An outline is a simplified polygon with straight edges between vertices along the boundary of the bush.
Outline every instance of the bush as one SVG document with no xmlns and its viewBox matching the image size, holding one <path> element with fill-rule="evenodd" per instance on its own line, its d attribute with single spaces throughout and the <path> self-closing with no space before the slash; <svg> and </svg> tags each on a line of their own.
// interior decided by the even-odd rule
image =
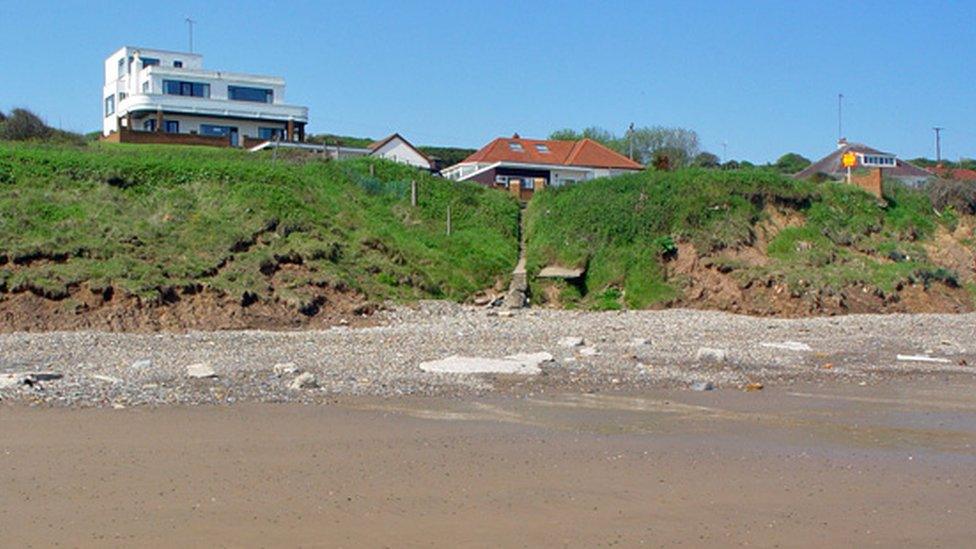
<svg viewBox="0 0 976 549">
<path fill-rule="evenodd" d="M 3 120 L 0 126 L 0 139 L 21 141 L 32 140 L 41 140 L 49 138 L 53 134 L 53 130 L 45 124 L 40 117 L 28 110 L 19 108 L 13 110 L 10 115 Z"/>
<path fill-rule="evenodd" d="M 972 215 L 976 213 L 976 183 L 954 180 L 938 179 L 928 184 L 924 189 L 933 207 L 940 211 L 951 207 L 958 212 Z"/>
</svg>

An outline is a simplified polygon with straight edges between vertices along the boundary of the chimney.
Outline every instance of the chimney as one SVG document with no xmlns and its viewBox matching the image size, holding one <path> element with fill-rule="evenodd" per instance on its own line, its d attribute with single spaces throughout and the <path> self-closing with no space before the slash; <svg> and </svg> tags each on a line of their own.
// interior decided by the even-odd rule
<svg viewBox="0 0 976 549">
<path fill-rule="evenodd" d="M 512 139 L 520 139 L 520 135 L 518 133 L 514 133 L 512 137 Z"/>
<path fill-rule="evenodd" d="M 841 149 L 847 146 L 848 142 L 846 138 L 842 137 L 838 140 L 837 145 L 837 149 Z"/>
</svg>

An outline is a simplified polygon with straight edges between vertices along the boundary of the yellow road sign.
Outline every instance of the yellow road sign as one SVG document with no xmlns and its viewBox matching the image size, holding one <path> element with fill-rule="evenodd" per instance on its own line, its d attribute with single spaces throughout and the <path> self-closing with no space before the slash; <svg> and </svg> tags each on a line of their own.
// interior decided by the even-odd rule
<svg viewBox="0 0 976 549">
<path fill-rule="evenodd" d="M 856 164 L 856 155 L 853 151 L 849 151 L 842 155 L 842 166 L 846 168 L 854 167 Z"/>
</svg>

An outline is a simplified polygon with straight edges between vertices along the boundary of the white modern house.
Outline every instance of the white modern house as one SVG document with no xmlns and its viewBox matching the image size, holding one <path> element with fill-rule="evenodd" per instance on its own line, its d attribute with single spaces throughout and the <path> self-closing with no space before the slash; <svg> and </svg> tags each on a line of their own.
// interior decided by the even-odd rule
<svg viewBox="0 0 976 549">
<path fill-rule="evenodd" d="M 201 144 L 225 146 L 247 146 L 270 140 L 304 142 L 308 113 L 307 107 L 285 104 L 285 81 L 279 77 L 204 70 L 202 56 L 198 54 L 126 46 L 111 54 L 104 62 L 104 87 L 102 97 L 103 121 L 103 135 L 107 140 L 125 142 L 155 142 Z"/>
</svg>

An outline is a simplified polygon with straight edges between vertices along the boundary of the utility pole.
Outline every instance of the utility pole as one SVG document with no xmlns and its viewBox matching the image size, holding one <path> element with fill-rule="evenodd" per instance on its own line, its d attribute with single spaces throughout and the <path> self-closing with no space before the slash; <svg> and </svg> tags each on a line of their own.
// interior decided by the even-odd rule
<svg viewBox="0 0 976 549">
<path fill-rule="evenodd" d="M 722 163 L 724 164 L 727 160 L 727 141 L 723 141 L 722 144 L 722 148 L 723 152 L 722 157 Z"/>
<path fill-rule="evenodd" d="M 193 54 L 193 25 L 197 22 L 189 17 L 186 17 L 185 20 L 188 26 L 188 32 L 189 52 Z"/>
<path fill-rule="evenodd" d="M 935 133 L 936 153 L 936 160 L 937 164 L 941 164 L 941 143 L 940 134 L 944 127 L 934 127 L 933 129 Z"/>
<path fill-rule="evenodd" d="M 633 161 L 634 155 L 633 134 L 634 130 L 634 124 L 635 123 L 631 122 L 628 129 L 629 154 L 629 158 Z"/>
<path fill-rule="evenodd" d="M 839 92 L 838 97 L 838 142 L 843 138 L 842 123 L 842 106 L 843 94 Z"/>
</svg>

